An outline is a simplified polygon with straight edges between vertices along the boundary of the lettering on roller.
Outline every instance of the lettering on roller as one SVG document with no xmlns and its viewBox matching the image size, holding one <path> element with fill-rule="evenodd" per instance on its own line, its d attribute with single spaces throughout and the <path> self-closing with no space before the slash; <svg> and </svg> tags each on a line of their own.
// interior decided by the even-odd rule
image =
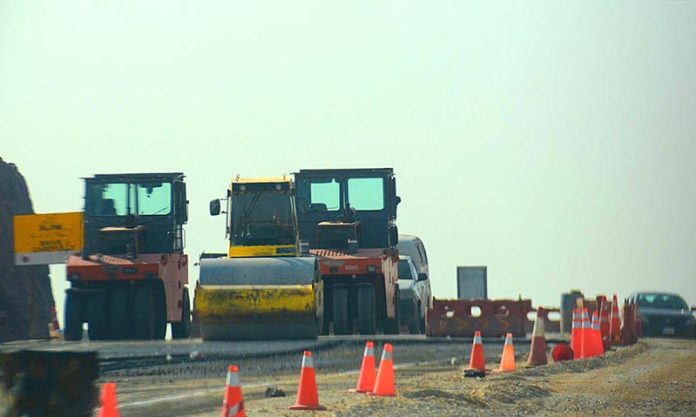
<svg viewBox="0 0 696 417">
<path fill-rule="evenodd" d="M 201 317 L 235 317 L 247 315 L 270 314 L 280 315 L 295 314 L 306 314 L 314 311 L 315 303 L 313 285 L 289 285 L 281 287 L 275 286 L 238 286 L 210 285 L 200 287 L 196 292 L 196 303 Z"/>
</svg>

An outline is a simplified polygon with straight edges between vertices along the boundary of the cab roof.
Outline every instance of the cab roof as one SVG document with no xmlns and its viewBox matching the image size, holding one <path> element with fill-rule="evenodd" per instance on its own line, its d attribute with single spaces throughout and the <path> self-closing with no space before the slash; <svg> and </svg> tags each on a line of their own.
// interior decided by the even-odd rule
<svg viewBox="0 0 696 417">
<path fill-rule="evenodd" d="M 246 184 L 269 183 L 289 183 L 293 181 L 289 175 L 282 175 L 284 176 L 270 177 L 257 177 L 241 178 L 238 176 L 232 178 L 231 183 L 234 184 Z"/>
</svg>

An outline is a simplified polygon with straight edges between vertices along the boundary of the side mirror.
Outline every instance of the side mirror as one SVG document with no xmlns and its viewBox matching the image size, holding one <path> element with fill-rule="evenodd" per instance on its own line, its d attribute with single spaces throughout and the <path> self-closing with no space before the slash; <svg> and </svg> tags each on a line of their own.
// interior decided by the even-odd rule
<svg viewBox="0 0 696 417">
<path fill-rule="evenodd" d="M 221 210 L 220 201 L 219 199 L 215 199 L 210 201 L 209 206 L 210 215 L 212 216 L 216 216 L 220 214 Z"/>
<path fill-rule="evenodd" d="M 418 281 L 426 281 L 428 279 L 428 275 L 424 273 L 419 273 L 418 276 Z"/>
</svg>

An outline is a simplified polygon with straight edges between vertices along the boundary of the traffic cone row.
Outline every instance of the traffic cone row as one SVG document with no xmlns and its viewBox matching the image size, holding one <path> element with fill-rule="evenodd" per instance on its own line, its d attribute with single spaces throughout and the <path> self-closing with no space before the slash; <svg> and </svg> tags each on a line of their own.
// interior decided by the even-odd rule
<svg viewBox="0 0 696 417">
<path fill-rule="evenodd" d="M 609 317 L 606 297 L 598 298 L 599 304 L 590 321 L 588 309 L 582 306 L 582 298 L 578 303 L 578 307 L 573 310 L 571 338 L 571 348 L 564 344 L 557 345 L 553 353 L 554 360 L 565 360 L 600 356 L 613 344 L 621 343 L 623 338 L 635 338 L 635 334 L 624 336 L 634 325 L 631 319 L 627 320 L 619 327 L 617 296 L 614 295 Z M 385 343 L 378 370 L 376 371 L 373 342 L 367 341 L 365 347 L 356 388 L 349 391 L 377 396 L 396 396 L 393 362 L 393 348 L 391 344 Z M 293 410 L 326 410 L 319 403 L 313 360 L 311 351 L 304 351 L 296 402 L 288 409 Z M 246 417 L 238 367 L 234 365 L 229 365 L 221 417 Z M 546 346 L 543 309 L 538 307 L 527 365 L 534 366 L 547 364 Z M 108 382 L 103 385 L 100 399 L 101 405 L 98 411 L 98 417 L 120 417 L 118 408 L 115 383 Z M 480 331 L 476 331 L 474 335 L 469 365 L 465 372 L 473 372 L 478 375 L 487 373 L 483 345 Z M 498 372 L 512 372 L 516 370 L 515 353 L 512 334 L 507 332 Z M 635 306 L 626 304 L 624 316 L 632 319 L 635 314 Z"/>
<path fill-rule="evenodd" d="M 635 343 L 637 339 L 635 319 L 636 315 L 636 305 L 625 303 L 624 308 L 623 323 L 619 316 L 619 307 L 616 293 L 614 293 L 610 309 L 607 297 L 598 295 L 596 308 L 593 312 L 591 320 L 587 309 L 582 298 L 578 299 L 577 306 L 573 311 L 571 333 L 571 346 L 575 359 L 587 358 L 601 356 L 614 345 L 627 345 Z"/>
</svg>

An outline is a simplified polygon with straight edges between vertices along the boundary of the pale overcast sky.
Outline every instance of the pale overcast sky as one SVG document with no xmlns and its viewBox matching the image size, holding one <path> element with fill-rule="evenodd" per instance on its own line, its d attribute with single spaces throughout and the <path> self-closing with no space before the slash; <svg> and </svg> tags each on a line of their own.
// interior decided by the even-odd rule
<svg viewBox="0 0 696 417">
<path fill-rule="evenodd" d="M 81 211 L 83 176 L 117 172 L 182 171 L 187 175 L 190 203 L 188 254 L 225 249 L 223 219 L 207 215 L 208 200 L 222 195 L 232 175 L 261 176 L 293 172 L 301 168 L 394 166 L 402 200 L 398 222 L 401 231 L 420 235 L 428 247 L 435 296 L 454 298 L 456 265 L 488 265 L 490 297 L 531 297 L 536 305 L 559 305 L 561 292 L 578 287 L 589 295 L 647 289 L 676 291 L 696 305 L 696 167 L 696 2 L 571 2 L 355 1 L 337 5 L 324 2 L 138 1 L 97 1 L 52 2 L 8 1 L 0 2 L 0 157 L 17 164 L 29 184 L 37 212 Z M 64 268 L 54 266 L 52 279 L 57 297 L 64 288 Z M 191 269 L 192 286 L 198 270 Z"/>
</svg>

